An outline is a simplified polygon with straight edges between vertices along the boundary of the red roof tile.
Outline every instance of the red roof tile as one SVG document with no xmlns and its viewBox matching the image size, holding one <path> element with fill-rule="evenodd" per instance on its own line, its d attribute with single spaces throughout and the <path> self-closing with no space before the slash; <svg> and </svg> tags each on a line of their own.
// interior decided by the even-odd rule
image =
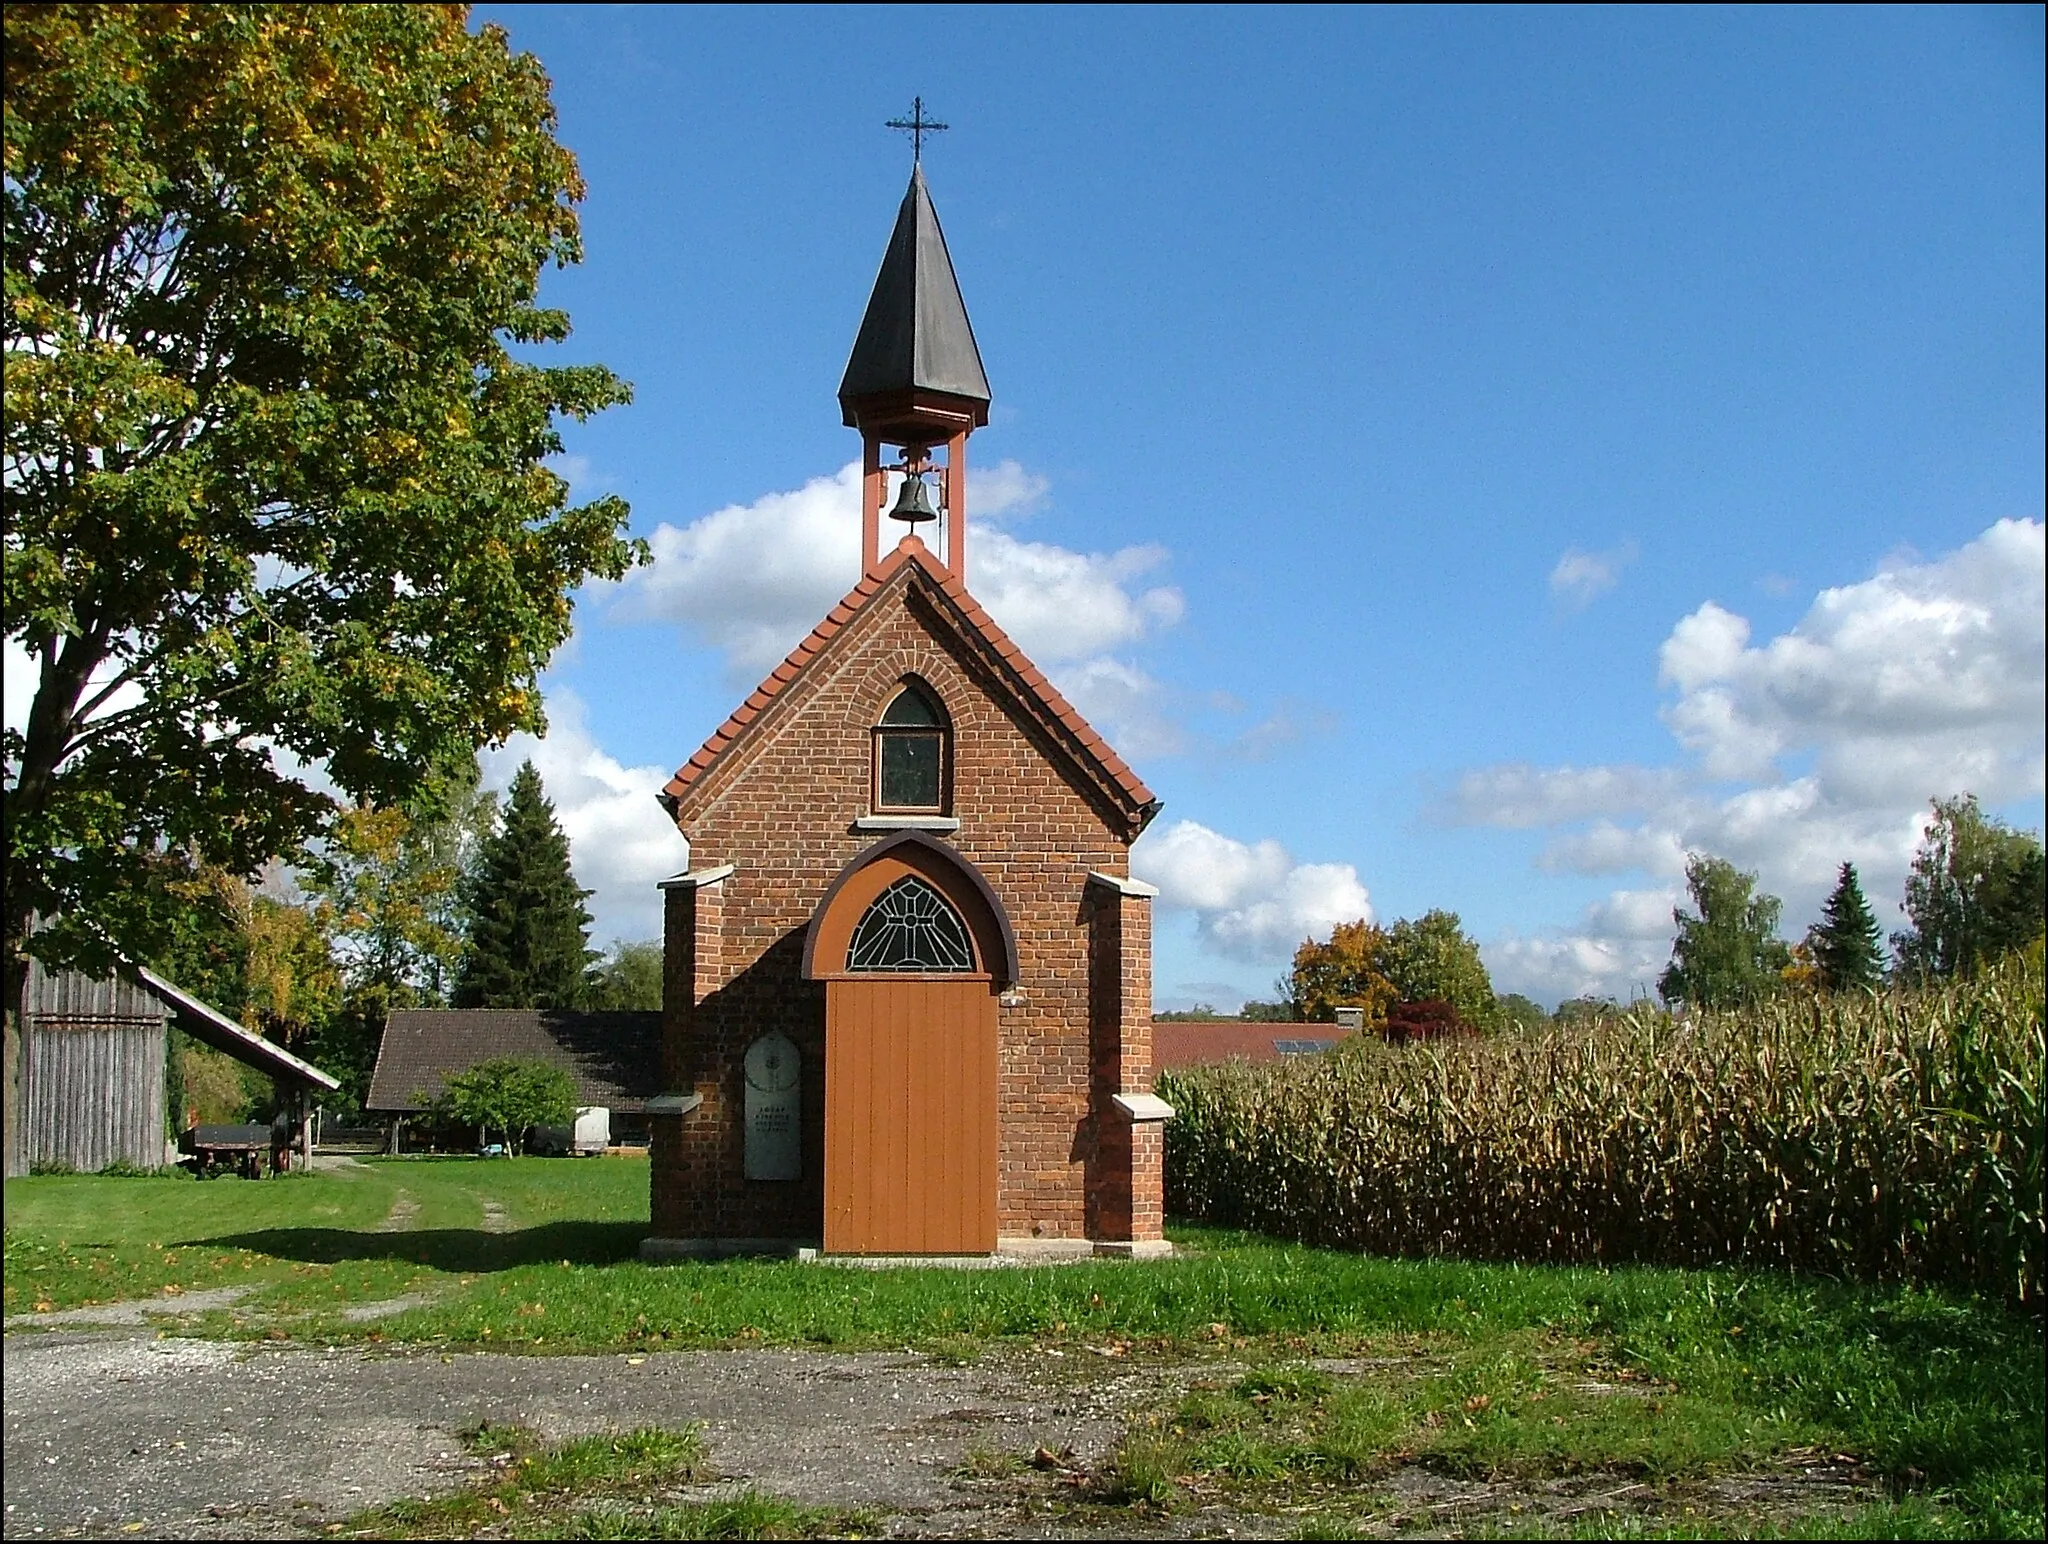
<svg viewBox="0 0 2048 1544">
<path fill-rule="evenodd" d="M 1217 1022 L 1158 1021 L 1153 1022 L 1153 1063 L 1155 1072 L 1240 1059 L 1255 1062 L 1277 1061 L 1285 1053 L 1281 1045 L 1299 1046 L 1313 1041 L 1331 1045 L 1351 1032 L 1329 1023 Z"/>
<path fill-rule="evenodd" d="M 1015 672 L 1026 695 L 1043 714 L 1065 728 L 1077 743 L 1073 748 L 1095 763 L 1137 829 L 1141 829 L 1158 803 L 1151 790 L 1083 718 L 973 598 L 959 578 L 945 569 L 919 538 L 909 535 L 849 592 L 678 771 L 662 791 L 671 811 L 785 687 L 802 675 L 809 663 L 907 567 L 933 585 L 951 604 L 968 631 Z"/>
</svg>

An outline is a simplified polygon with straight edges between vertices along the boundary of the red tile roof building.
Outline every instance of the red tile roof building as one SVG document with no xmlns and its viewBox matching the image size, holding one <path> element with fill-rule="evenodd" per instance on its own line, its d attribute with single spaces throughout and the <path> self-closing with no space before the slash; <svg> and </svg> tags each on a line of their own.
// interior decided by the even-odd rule
<svg viewBox="0 0 2048 1544">
<path fill-rule="evenodd" d="M 1292 1023 L 1217 1021 L 1155 1021 L 1153 1027 L 1153 1060 L 1155 1073 L 1229 1061 L 1270 1062 L 1289 1056 L 1317 1054 L 1333 1047 L 1350 1031 L 1328 1023 Z"/>
</svg>

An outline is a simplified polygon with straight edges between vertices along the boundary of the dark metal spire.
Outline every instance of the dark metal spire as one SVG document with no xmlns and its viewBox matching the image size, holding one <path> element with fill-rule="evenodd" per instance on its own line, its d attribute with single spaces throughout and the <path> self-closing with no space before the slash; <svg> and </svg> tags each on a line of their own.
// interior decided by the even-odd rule
<svg viewBox="0 0 2048 1544">
<path fill-rule="evenodd" d="M 910 391 L 945 393 L 981 405 L 978 422 L 985 422 L 990 390 L 945 241 L 920 168 L 915 166 L 838 394 L 849 425 L 855 424 L 854 403 L 880 394 Z"/>
</svg>

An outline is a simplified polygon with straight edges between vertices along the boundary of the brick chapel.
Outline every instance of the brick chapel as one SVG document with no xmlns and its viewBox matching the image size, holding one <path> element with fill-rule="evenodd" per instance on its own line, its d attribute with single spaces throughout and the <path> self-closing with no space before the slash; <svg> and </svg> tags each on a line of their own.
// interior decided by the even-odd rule
<svg viewBox="0 0 2048 1544">
<path fill-rule="evenodd" d="M 976 602 L 965 586 L 970 434 L 988 422 L 990 388 L 922 170 L 914 169 L 838 394 L 845 424 L 863 439 L 862 570 L 846 595 L 671 779 L 661 800 L 690 845 L 691 869 L 665 882 L 664 1094 L 650 1102 L 653 1232 L 642 1252 L 653 1259 L 770 1251 L 880 1256 L 1162 1254 L 1162 1123 L 1173 1112 L 1151 1093 L 1151 888 L 1129 878 L 1128 853 L 1160 802 Z M 885 512 L 906 534 L 885 545 Z"/>
</svg>

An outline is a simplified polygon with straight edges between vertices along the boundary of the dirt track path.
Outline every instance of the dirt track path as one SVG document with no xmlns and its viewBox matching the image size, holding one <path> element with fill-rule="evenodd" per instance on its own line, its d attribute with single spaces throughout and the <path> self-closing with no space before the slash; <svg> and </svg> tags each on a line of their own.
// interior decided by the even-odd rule
<svg viewBox="0 0 2048 1544">
<path fill-rule="evenodd" d="M 158 1338 L 151 1334 L 58 1332 L 7 1336 L 5 1348 L 5 1536 L 272 1537 L 308 1533 L 365 1505 L 448 1489 L 476 1470 L 456 1434 L 486 1420 L 530 1426 L 552 1440 L 608 1428 L 704 1424 L 711 1461 L 722 1476 L 815 1504 L 873 1504 L 893 1511 L 892 1530 L 934 1536 L 1001 1535 L 1029 1525 L 1009 1495 L 961 1481 L 955 1472 L 969 1452 L 1073 1447 L 1082 1459 L 1099 1459 L 1119 1433 L 1121 1413 L 1159 1389 L 1158 1373 L 1014 1354 L 953 1368 L 916 1354 L 741 1351 L 566 1357 L 312 1350 Z"/>
</svg>

